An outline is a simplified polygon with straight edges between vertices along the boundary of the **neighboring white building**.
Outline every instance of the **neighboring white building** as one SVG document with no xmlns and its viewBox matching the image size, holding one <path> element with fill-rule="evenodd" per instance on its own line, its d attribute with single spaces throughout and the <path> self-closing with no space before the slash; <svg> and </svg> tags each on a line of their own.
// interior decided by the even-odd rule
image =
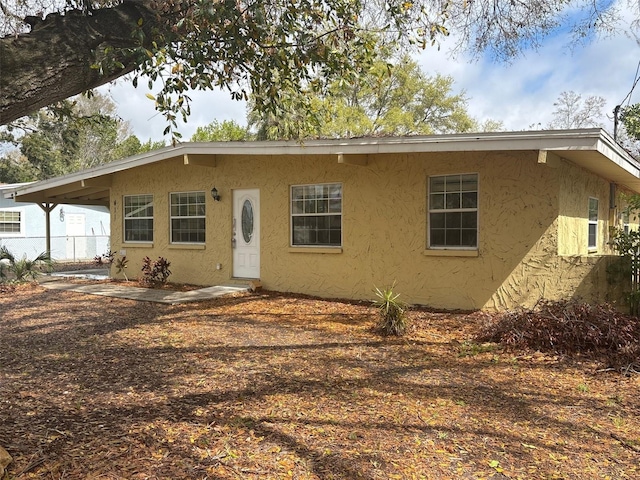
<svg viewBox="0 0 640 480">
<path fill-rule="evenodd" d="M 58 205 L 50 212 L 51 224 L 51 255 L 54 260 L 73 261 L 90 259 L 109 251 L 110 217 L 108 208 L 100 206 Z M 0 246 L 4 246 L 14 255 L 19 258 L 25 256 L 30 259 L 46 251 L 46 213 L 38 204 L 17 202 L 4 196 L 8 191 L 27 184 L 0 184 Z"/>
</svg>

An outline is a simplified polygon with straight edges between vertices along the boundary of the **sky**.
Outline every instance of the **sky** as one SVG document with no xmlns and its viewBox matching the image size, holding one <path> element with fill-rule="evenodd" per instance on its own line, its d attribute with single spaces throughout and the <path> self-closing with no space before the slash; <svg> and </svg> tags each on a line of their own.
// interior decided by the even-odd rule
<svg viewBox="0 0 640 480">
<path fill-rule="evenodd" d="M 450 75 L 454 80 L 453 93 L 464 91 L 468 99 L 468 113 L 481 122 L 489 119 L 503 122 L 504 130 L 522 130 L 546 128 L 553 117 L 554 103 L 563 91 L 573 91 L 585 97 L 600 96 L 606 100 L 605 115 L 602 122 L 609 131 L 613 130 L 613 108 L 627 98 L 625 102 L 640 102 L 640 87 L 627 99 L 635 80 L 640 59 L 640 46 L 637 40 L 621 34 L 610 38 L 597 38 L 586 44 L 571 47 L 567 36 L 558 34 L 548 39 L 538 51 L 528 51 L 508 64 L 498 63 L 487 58 L 473 60 L 464 56 L 453 57 L 451 53 L 452 42 L 445 40 L 440 49 L 431 47 L 413 56 L 427 75 Z M 128 82 L 121 80 L 113 84 L 102 87 L 100 91 L 109 93 L 117 105 L 119 116 L 130 124 L 133 133 L 143 142 L 149 139 L 171 141 L 162 134 L 166 124 L 164 118 L 154 110 L 153 102 L 146 97 L 146 81 L 135 88 Z M 221 91 L 198 92 L 192 92 L 192 113 L 187 122 L 178 128 L 187 141 L 198 127 L 216 121 L 233 120 L 240 124 L 246 124 L 246 107 L 244 103 L 233 100 L 227 92 Z"/>
</svg>

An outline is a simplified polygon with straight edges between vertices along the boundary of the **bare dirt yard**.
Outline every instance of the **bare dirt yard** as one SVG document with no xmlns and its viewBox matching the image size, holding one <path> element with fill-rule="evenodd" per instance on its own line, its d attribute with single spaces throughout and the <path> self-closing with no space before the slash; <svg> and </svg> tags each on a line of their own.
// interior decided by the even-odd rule
<svg viewBox="0 0 640 480">
<path fill-rule="evenodd" d="M 534 352 L 505 351 L 493 343 L 481 345 L 470 342 L 485 315 L 411 310 L 412 331 L 403 339 L 381 337 L 371 331 L 376 312 L 368 305 L 268 293 L 248 294 L 199 303 L 173 306 L 53 291 L 31 284 L 0 294 L 0 443 L 14 458 L 8 469 L 8 479 L 465 479 L 493 478 L 550 479 L 640 478 L 640 375 L 624 376 L 587 357 L 564 357 Z"/>
</svg>

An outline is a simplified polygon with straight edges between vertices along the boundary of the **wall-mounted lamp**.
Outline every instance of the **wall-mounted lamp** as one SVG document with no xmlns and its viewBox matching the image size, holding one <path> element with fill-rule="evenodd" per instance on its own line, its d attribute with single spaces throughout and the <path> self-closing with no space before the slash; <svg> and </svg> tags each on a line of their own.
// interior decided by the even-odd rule
<svg viewBox="0 0 640 480">
<path fill-rule="evenodd" d="M 213 187 L 211 191 L 211 195 L 215 202 L 216 201 L 220 201 L 220 196 L 216 187 Z"/>
<path fill-rule="evenodd" d="M 63 207 L 61 207 L 59 213 L 59 218 L 61 222 L 64 222 L 65 218 L 65 213 Z"/>
</svg>

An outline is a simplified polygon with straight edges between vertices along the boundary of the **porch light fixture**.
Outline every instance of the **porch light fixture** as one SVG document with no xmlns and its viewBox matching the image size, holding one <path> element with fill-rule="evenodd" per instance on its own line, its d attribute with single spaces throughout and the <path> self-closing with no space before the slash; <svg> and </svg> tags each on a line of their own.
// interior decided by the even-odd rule
<svg viewBox="0 0 640 480">
<path fill-rule="evenodd" d="M 215 202 L 216 201 L 220 201 L 220 196 L 216 187 L 214 186 L 211 191 L 211 195 Z"/>
</svg>

